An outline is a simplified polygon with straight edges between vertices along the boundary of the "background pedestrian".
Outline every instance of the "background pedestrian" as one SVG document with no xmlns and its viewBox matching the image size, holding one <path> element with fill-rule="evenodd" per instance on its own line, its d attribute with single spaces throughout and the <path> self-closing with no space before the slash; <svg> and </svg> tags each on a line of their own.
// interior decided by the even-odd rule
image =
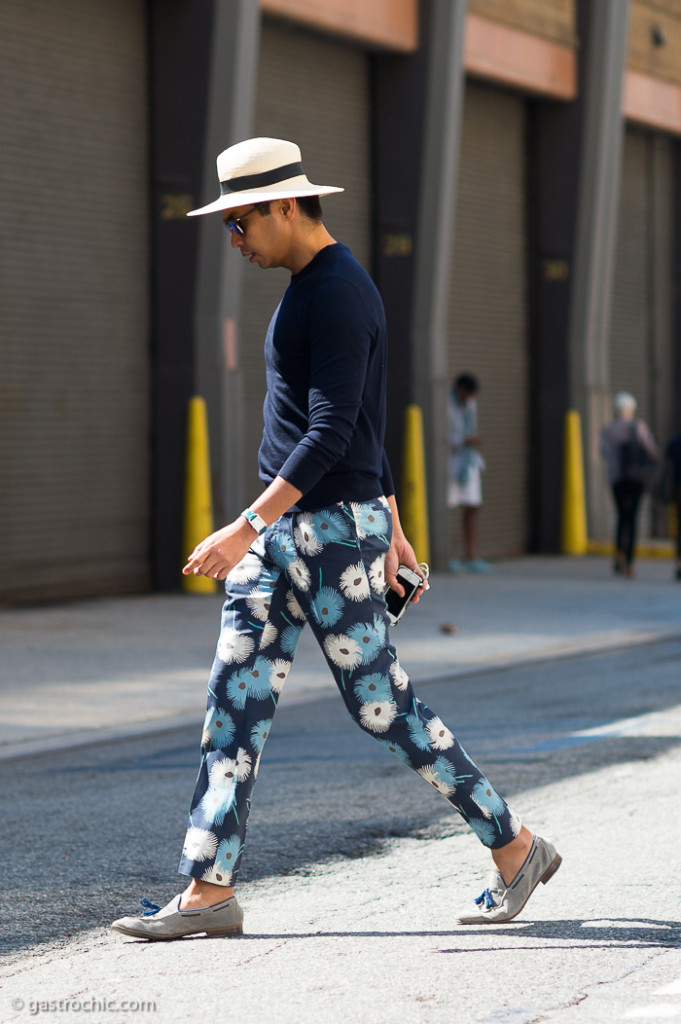
<svg viewBox="0 0 681 1024">
<path fill-rule="evenodd" d="M 454 558 L 449 561 L 449 570 L 455 572 L 463 570 L 486 573 L 491 572 L 492 568 L 486 561 L 478 556 L 479 517 L 482 504 L 482 492 L 481 475 L 485 468 L 485 461 L 479 450 L 481 442 L 478 433 L 477 401 L 475 396 L 479 390 L 478 380 L 471 373 L 463 373 L 456 378 L 451 387 L 448 404 L 449 473 L 448 507 L 462 510 L 461 521 L 463 545 L 463 560 Z"/>
<path fill-rule="evenodd" d="M 634 577 L 634 559 L 639 506 L 646 487 L 651 484 L 659 461 L 659 451 L 651 432 L 645 422 L 635 417 L 637 405 L 636 399 L 628 392 L 619 392 L 613 399 L 614 419 L 602 429 L 600 448 L 604 459 L 616 509 L 616 515 L 614 571 L 629 578 Z"/>
</svg>

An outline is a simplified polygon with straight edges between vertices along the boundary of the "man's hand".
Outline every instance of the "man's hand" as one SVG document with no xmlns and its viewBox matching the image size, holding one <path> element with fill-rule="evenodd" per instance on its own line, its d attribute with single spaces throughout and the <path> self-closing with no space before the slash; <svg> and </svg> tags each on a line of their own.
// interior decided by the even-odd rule
<svg viewBox="0 0 681 1024">
<path fill-rule="evenodd" d="M 220 580 L 224 580 L 229 572 L 242 560 L 256 536 L 255 532 L 245 520 L 241 518 L 208 536 L 193 551 L 182 571 L 186 575 L 192 574 L 205 576 Z"/>
<path fill-rule="evenodd" d="M 428 586 L 426 578 L 418 563 L 412 547 L 404 535 L 400 532 L 393 540 L 385 558 L 385 576 L 387 584 L 401 596 L 405 594 L 404 587 L 397 581 L 396 574 L 400 564 L 410 568 L 423 579 L 426 590 Z M 412 603 L 418 603 L 424 587 L 419 587 L 412 599 Z"/>
<path fill-rule="evenodd" d="M 385 559 L 385 576 L 388 586 L 401 596 L 405 594 L 404 587 L 395 579 L 400 563 L 414 570 L 424 581 L 424 586 L 419 588 L 412 599 L 412 603 L 417 603 L 423 590 L 428 588 L 427 579 L 419 566 L 414 550 L 406 538 L 401 526 L 395 495 L 390 495 L 387 499 L 391 509 L 393 526 L 392 542 Z"/>
</svg>

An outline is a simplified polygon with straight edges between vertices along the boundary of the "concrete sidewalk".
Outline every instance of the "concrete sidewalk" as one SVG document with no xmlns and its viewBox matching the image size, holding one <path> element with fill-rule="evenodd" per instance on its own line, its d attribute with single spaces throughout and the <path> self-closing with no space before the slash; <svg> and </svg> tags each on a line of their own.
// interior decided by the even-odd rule
<svg viewBox="0 0 681 1024">
<path fill-rule="evenodd" d="M 166 729 L 202 720 L 206 683 L 219 627 L 221 596 L 153 595 L 0 611 L 0 759 Z M 393 634 L 400 658 L 414 682 L 467 675 L 487 668 L 573 655 L 681 635 L 681 584 L 673 580 L 671 562 L 655 559 L 639 563 L 637 580 L 614 577 L 605 558 L 535 557 L 502 562 L 491 575 L 434 575 L 430 591 L 418 606 L 413 606 Z M 335 692 L 334 684 L 311 634 L 306 629 L 281 700 L 288 703 Z M 456 623 L 455 633 L 442 631 L 445 623 Z"/>
</svg>

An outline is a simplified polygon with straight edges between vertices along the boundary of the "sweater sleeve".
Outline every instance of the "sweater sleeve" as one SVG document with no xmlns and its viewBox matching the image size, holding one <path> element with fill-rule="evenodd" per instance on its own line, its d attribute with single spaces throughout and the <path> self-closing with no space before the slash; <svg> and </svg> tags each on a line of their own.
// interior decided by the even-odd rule
<svg viewBox="0 0 681 1024">
<path fill-rule="evenodd" d="M 310 341 L 310 357 L 308 403 L 308 426 L 306 432 L 289 456 L 280 471 L 282 477 L 305 494 L 343 457 L 349 445 L 363 399 L 368 363 L 375 327 L 358 291 L 351 282 L 337 278 L 317 288 L 310 299 L 307 312 Z"/>
<path fill-rule="evenodd" d="M 389 497 L 395 495 L 395 489 L 392 474 L 386 453 L 383 450 L 382 463 L 381 483 L 383 494 L 384 496 Z"/>
</svg>

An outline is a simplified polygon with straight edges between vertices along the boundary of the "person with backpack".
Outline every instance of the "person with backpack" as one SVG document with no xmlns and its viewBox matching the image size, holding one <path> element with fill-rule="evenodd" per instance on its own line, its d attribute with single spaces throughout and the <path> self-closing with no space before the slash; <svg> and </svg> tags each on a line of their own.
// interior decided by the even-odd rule
<svg viewBox="0 0 681 1024">
<path fill-rule="evenodd" d="M 648 426 L 644 421 L 635 417 L 637 401 L 630 393 L 620 392 L 613 398 L 614 418 L 601 432 L 601 453 L 604 459 L 617 513 L 615 537 L 615 556 L 613 568 L 615 572 L 629 578 L 635 575 L 633 566 L 639 506 L 646 487 L 652 482 L 660 457 L 658 447 Z"/>
</svg>

